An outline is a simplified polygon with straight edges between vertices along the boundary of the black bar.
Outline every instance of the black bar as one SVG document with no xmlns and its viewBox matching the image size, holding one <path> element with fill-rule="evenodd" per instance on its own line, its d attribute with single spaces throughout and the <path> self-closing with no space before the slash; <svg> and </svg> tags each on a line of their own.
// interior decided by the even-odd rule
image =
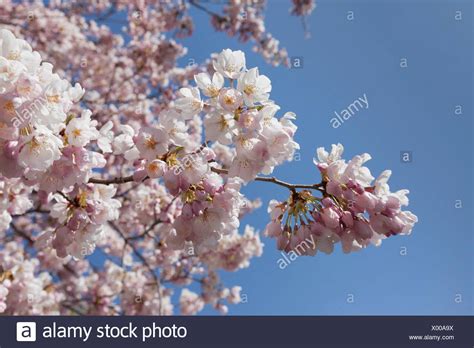
<svg viewBox="0 0 474 348">
<path fill-rule="evenodd" d="M 360 316 L 356 317 L 340 316 L 326 316 L 264 317 L 260 316 L 240 317 L 98 317 L 91 316 L 79 317 L 65 317 L 43 316 L 41 317 L 0 317 L 0 348 L 25 347 L 66 347 L 70 348 L 83 346 L 92 347 L 135 347 L 139 346 L 174 347 L 323 347 L 334 348 L 353 347 L 425 347 L 470 348 L 474 346 L 473 333 L 473 316 L 395 316 Z M 36 342 L 17 342 L 17 322 L 36 322 Z M 123 326 L 122 333 L 128 337 L 130 327 L 137 337 L 125 338 L 97 338 L 101 333 L 115 336 Z M 45 338 L 44 335 L 62 335 L 65 330 L 69 331 L 70 338 Z M 28 338 L 32 331 L 20 324 L 20 334 Z M 143 338 L 153 332 L 153 325 L 158 328 L 154 329 L 155 337 Z"/>
</svg>

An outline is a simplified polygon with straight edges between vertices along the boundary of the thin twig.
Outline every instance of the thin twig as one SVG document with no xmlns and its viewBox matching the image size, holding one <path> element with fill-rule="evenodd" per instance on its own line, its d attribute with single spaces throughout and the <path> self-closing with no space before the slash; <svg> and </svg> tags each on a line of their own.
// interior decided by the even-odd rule
<svg viewBox="0 0 474 348">
<path fill-rule="evenodd" d="M 193 0 L 189 0 L 190 5 L 191 5 L 200 10 L 212 16 L 216 16 L 217 17 L 221 20 L 226 20 L 226 18 L 217 13 L 210 10 L 204 6 L 198 3 L 197 1 Z"/>
<path fill-rule="evenodd" d="M 161 308 L 162 302 L 162 298 L 160 285 L 160 281 L 158 277 L 153 269 L 150 265 L 145 258 L 135 246 L 134 244 L 129 241 L 118 227 L 113 222 L 109 221 L 110 226 L 115 230 L 124 241 L 125 243 L 131 247 L 133 252 L 140 260 L 147 269 L 152 276 L 157 286 L 158 290 L 159 299 L 160 303 L 159 308 L 159 313 L 161 316 L 162 312 Z"/>
<path fill-rule="evenodd" d="M 127 237 L 127 241 L 139 239 L 144 237 L 149 234 L 148 233 L 152 231 L 154 227 L 158 225 L 158 224 L 162 222 L 161 220 L 156 220 L 147 228 L 146 228 L 144 232 L 138 235 L 133 236 L 131 237 Z"/>
<path fill-rule="evenodd" d="M 114 179 L 104 179 L 94 178 L 90 178 L 88 182 L 90 183 L 99 184 L 109 185 L 110 184 L 121 184 L 130 182 L 134 181 L 133 175 L 129 175 L 131 176 L 112 178 Z"/>
<path fill-rule="evenodd" d="M 288 189 L 293 191 L 298 188 L 303 189 L 312 189 L 322 191 L 324 184 L 320 183 L 316 184 L 293 184 L 285 182 L 274 177 L 262 177 L 258 176 L 253 180 L 257 181 L 268 182 L 272 183 L 288 188 Z M 221 174 L 227 175 L 228 174 L 228 170 L 212 167 L 211 170 L 216 173 Z"/>
<path fill-rule="evenodd" d="M 253 180 L 257 181 L 273 183 L 287 188 L 293 191 L 296 189 L 307 189 L 318 190 L 323 192 L 324 185 L 323 183 L 311 184 L 292 184 L 278 179 L 274 177 L 264 177 L 258 176 Z M 113 178 L 115 179 L 106 179 L 90 178 L 88 183 L 102 184 L 106 185 L 113 184 L 120 184 L 129 182 L 134 181 L 133 174 L 132 176 Z M 217 174 L 221 174 L 228 175 L 228 170 L 212 167 L 211 170 Z M 143 181 L 147 179 L 147 176 Z"/>
<path fill-rule="evenodd" d="M 11 226 L 14 232 L 19 236 L 26 240 L 30 246 L 34 246 L 35 240 L 26 233 L 19 228 L 13 223 L 11 223 Z M 67 264 L 63 264 L 63 268 L 73 275 L 75 276 L 79 276 L 78 275 L 74 269 L 69 265 Z"/>
</svg>

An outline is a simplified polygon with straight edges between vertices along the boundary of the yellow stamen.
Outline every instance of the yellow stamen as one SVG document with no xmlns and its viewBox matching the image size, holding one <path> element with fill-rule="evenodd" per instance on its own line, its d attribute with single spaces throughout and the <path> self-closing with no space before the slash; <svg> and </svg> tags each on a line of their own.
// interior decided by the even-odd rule
<svg viewBox="0 0 474 348">
<path fill-rule="evenodd" d="M 51 103 L 59 103 L 60 99 L 60 96 L 58 95 L 54 95 L 50 96 L 47 96 L 47 100 Z"/>
<path fill-rule="evenodd" d="M 222 116 L 221 117 L 219 123 L 219 124 L 221 131 L 223 131 L 227 129 L 228 127 L 228 123 L 226 119 Z"/>
<path fill-rule="evenodd" d="M 20 52 L 18 51 L 13 51 L 8 54 L 7 59 L 12 60 L 18 60 L 20 56 Z"/>
<path fill-rule="evenodd" d="M 255 89 L 256 89 L 254 85 L 246 85 L 244 89 L 244 93 L 248 95 L 252 95 L 255 91 Z"/>
<path fill-rule="evenodd" d="M 10 100 L 8 101 L 4 104 L 4 110 L 9 114 L 11 114 L 15 113 L 15 109 L 13 101 Z"/>
<path fill-rule="evenodd" d="M 77 200 L 79 204 L 80 207 L 85 208 L 87 205 L 87 192 L 80 190 L 78 197 L 77 195 Z"/>
<path fill-rule="evenodd" d="M 219 91 L 216 87 L 212 86 L 210 86 L 207 88 L 207 92 L 210 97 L 214 97 L 218 96 L 219 92 Z"/>
<path fill-rule="evenodd" d="M 145 141 L 145 146 L 150 149 L 154 149 L 157 144 L 157 143 L 152 137 L 148 137 Z"/>
<path fill-rule="evenodd" d="M 26 136 L 30 134 L 31 133 L 31 129 L 30 126 L 28 126 L 21 128 L 20 131 L 19 131 L 22 136 Z"/>
<path fill-rule="evenodd" d="M 18 92 L 21 94 L 29 94 L 31 92 L 31 88 L 30 86 L 27 86 L 23 87 L 18 87 Z"/>
<path fill-rule="evenodd" d="M 184 199 L 186 203 L 190 203 L 194 201 L 196 198 L 195 192 L 192 190 L 186 190 L 188 191 L 184 192 Z"/>
<path fill-rule="evenodd" d="M 232 105 L 235 101 L 236 100 L 232 97 L 227 95 L 225 95 L 223 99 L 224 99 L 224 103 L 228 105 Z"/>
</svg>

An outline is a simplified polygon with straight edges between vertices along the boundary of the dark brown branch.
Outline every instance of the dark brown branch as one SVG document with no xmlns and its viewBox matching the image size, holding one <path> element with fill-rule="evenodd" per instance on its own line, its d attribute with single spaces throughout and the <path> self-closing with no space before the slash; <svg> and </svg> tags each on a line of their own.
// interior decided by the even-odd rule
<svg viewBox="0 0 474 348">
<path fill-rule="evenodd" d="M 214 16 L 220 19 L 221 20 L 226 20 L 226 18 L 217 13 L 214 12 L 210 10 L 204 6 L 200 4 L 195 0 L 189 0 L 189 4 L 202 11 L 208 14 L 209 15 Z"/>
<path fill-rule="evenodd" d="M 269 182 L 272 183 L 288 188 L 288 189 L 293 191 L 296 189 L 312 189 L 322 191 L 322 190 L 324 186 L 322 183 L 314 184 L 293 184 L 285 182 L 274 177 L 264 177 L 256 176 L 255 181 Z M 228 170 L 216 168 L 214 167 L 210 169 L 215 173 L 227 175 L 228 174 Z"/>
<path fill-rule="evenodd" d="M 85 316 L 86 314 L 82 312 L 73 306 L 67 303 L 63 303 L 65 302 L 61 303 L 61 306 L 80 316 Z"/>
<path fill-rule="evenodd" d="M 323 183 L 311 184 L 292 184 L 278 179 L 274 177 L 264 177 L 258 176 L 253 180 L 264 182 L 268 182 L 282 186 L 287 188 L 292 191 L 299 189 L 304 189 L 317 190 L 323 192 L 324 185 Z M 121 184 L 134 181 L 133 175 L 125 177 L 120 177 L 112 179 L 106 179 L 90 178 L 89 183 L 109 185 L 110 184 Z M 211 169 L 214 173 L 227 175 L 229 170 L 212 167 Z M 149 178 L 147 177 L 143 181 Z"/>
<path fill-rule="evenodd" d="M 130 175 L 130 176 L 114 178 L 115 179 L 104 179 L 94 178 L 90 178 L 88 182 L 90 183 L 99 184 L 109 185 L 110 184 L 121 184 L 131 182 L 135 181 L 134 180 L 133 175 Z"/>
</svg>

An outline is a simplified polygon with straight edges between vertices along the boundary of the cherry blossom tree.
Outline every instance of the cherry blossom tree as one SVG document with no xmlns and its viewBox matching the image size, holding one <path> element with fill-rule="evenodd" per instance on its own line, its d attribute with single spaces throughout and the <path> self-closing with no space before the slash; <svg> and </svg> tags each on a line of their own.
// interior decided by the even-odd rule
<svg viewBox="0 0 474 348">
<path fill-rule="evenodd" d="M 407 190 L 391 192 L 388 183 L 391 171 L 384 171 L 376 180 L 364 164 L 371 156 L 363 153 L 347 162 L 342 158 L 343 146 L 334 144 L 330 152 L 319 147 L 314 162 L 322 177 L 309 184 L 291 184 L 270 176 L 275 167 L 292 160 L 299 145 L 294 141 L 296 116 L 293 112 L 280 113 L 280 108 L 270 97 L 272 82 L 255 67 L 247 67 L 244 52 L 225 49 L 201 64 L 178 68 L 177 61 L 187 50 L 172 38 L 192 35 L 193 23 L 189 8 L 207 12 L 215 29 L 243 41 L 253 41 L 254 49 L 275 65 L 287 63 L 287 53 L 265 29 L 263 17 L 265 6 L 263 1 L 233 0 L 221 6 L 221 13 L 214 13 L 200 1 L 112 0 L 67 2 L 17 1 L 4 0 L 0 6 L 0 212 L 0 313 L 15 315 L 38 315 L 49 314 L 144 315 L 197 314 L 208 304 L 223 314 L 228 311 L 227 305 L 240 303 L 240 286 L 226 287 L 219 278 L 220 270 L 235 271 L 249 266 L 252 258 L 260 256 L 263 250 L 260 234 L 251 226 L 240 226 L 240 219 L 262 205 L 259 200 L 251 201 L 240 192 L 244 185 L 279 185 L 288 189 L 288 196 L 269 202 L 269 221 L 263 235 L 276 239 L 277 248 L 289 253 L 310 237 L 315 247 L 297 251 L 301 254 L 331 253 L 338 242 L 346 253 L 377 245 L 390 236 L 409 234 L 418 218 L 402 207 L 408 205 Z M 292 14 L 305 17 L 314 9 L 313 1 L 293 1 Z M 123 33 L 114 33 L 108 25 L 116 20 L 123 24 Z M 172 303 L 172 294 L 179 291 L 179 303 Z M 191 291 L 195 283 L 201 291 Z"/>
</svg>

